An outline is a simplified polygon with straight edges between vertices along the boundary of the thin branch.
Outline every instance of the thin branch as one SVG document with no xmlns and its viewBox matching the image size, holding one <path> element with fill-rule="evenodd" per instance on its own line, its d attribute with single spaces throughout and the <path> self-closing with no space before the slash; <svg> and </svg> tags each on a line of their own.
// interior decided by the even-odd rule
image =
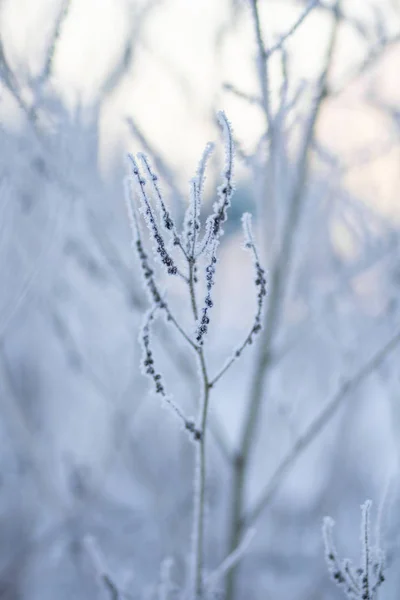
<svg viewBox="0 0 400 600">
<path fill-rule="evenodd" d="M 152 169 L 146 155 L 142 153 L 138 153 L 138 155 L 148 176 L 158 203 L 162 223 L 165 230 L 173 235 L 173 244 L 179 247 L 187 261 L 188 259 L 188 255 L 182 243 L 174 222 L 164 200 L 158 181 L 158 177 Z M 188 278 L 181 273 L 181 277 L 188 283 Z"/>
<path fill-rule="evenodd" d="M 259 80 L 261 88 L 262 102 L 263 109 L 266 117 L 268 129 L 272 131 L 273 123 L 273 118 L 271 109 L 270 96 L 269 69 L 268 61 L 265 60 L 267 53 L 266 47 L 261 29 L 260 19 L 258 7 L 258 0 L 251 0 L 251 9 L 254 25 L 258 56 L 257 59 L 257 63 L 259 75 Z"/>
<path fill-rule="evenodd" d="M 38 132 L 31 114 L 30 108 L 23 98 L 19 84 L 9 64 L 5 54 L 3 41 L 0 38 L 0 80 L 3 80 L 6 86 L 16 101 L 18 105 L 27 117 L 29 122 L 33 127 L 36 134 Z"/>
<path fill-rule="evenodd" d="M 202 400 L 200 405 L 198 429 L 201 433 L 196 449 L 196 462 L 194 496 L 193 543 L 192 586 L 191 592 L 196 600 L 202 599 L 204 590 L 204 539 L 206 475 L 206 437 L 211 385 L 205 358 L 204 348 L 201 346 L 198 352 L 199 369 L 202 382 Z M 205 328 L 205 332 L 200 329 L 200 341 L 207 329 L 204 319 L 206 318 L 207 310 L 212 304 L 210 293 L 213 282 L 216 258 L 214 254 L 220 237 L 223 233 L 221 225 L 227 220 L 227 213 L 234 190 L 233 175 L 234 149 L 231 126 L 224 112 L 220 111 L 217 116 L 222 129 L 225 143 L 225 160 L 222 185 L 218 189 L 218 199 L 214 205 L 214 211 L 209 221 L 209 226 L 212 233 L 211 245 L 212 251 L 210 262 L 206 271 L 207 294 L 201 322 Z M 199 311 L 196 300 L 194 275 L 195 259 L 189 262 L 189 285 L 193 316 L 197 322 L 199 318 Z M 198 181 L 202 182 L 201 167 L 198 171 Z"/>
<path fill-rule="evenodd" d="M 102 581 L 109 594 L 111 600 L 122 600 L 122 595 L 115 584 L 109 576 L 105 574 L 104 573 L 101 577 L 101 581 Z"/>
<path fill-rule="evenodd" d="M 61 6 L 55 23 L 47 53 L 45 63 L 41 74 L 37 82 L 42 85 L 51 77 L 53 70 L 54 58 L 57 45 L 59 41 L 64 23 L 69 13 L 72 0 L 62 0 Z"/>
<path fill-rule="evenodd" d="M 261 329 L 261 321 L 264 308 L 266 293 L 266 286 L 265 271 L 261 266 L 251 227 L 251 213 L 244 213 L 242 220 L 245 238 L 245 248 L 249 250 L 253 255 L 253 260 L 256 273 L 255 286 L 258 291 L 257 298 L 257 309 L 252 326 L 244 341 L 236 350 L 232 356 L 221 370 L 210 382 L 210 387 L 214 386 L 217 382 L 228 370 L 241 355 L 245 348 L 253 343 L 254 336 L 260 333 Z"/>
<path fill-rule="evenodd" d="M 274 45 L 265 51 L 265 60 L 267 60 L 277 51 L 282 49 L 285 43 L 298 29 L 306 19 L 309 14 L 318 6 L 320 5 L 320 0 L 311 0 L 300 15 L 297 20 L 289 30 L 283 35 L 279 39 Z"/>
<path fill-rule="evenodd" d="M 326 65 L 320 78 L 319 89 L 309 120 L 300 155 L 297 178 L 292 197 L 289 202 L 290 208 L 283 235 L 283 240 L 279 258 L 275 266 L 272 277 L 270 301 L 266 315 L 266 326 L 261 353 L 261 359 L 256 374 L 248 415 L 248 421 L 244 429 L 244 434 L 242 442 L 242 453 L 247 455 L 253 438 L 253 431 L 262 397 L 262 381 L 265 375 L 265 369 L 269 362 L 271 350 L 271 345 L 280 321 L 281 309 L 288 279 L 288 272 L 294 245 L 294 234 L 299 218 L 304 199 L 304 188 L 308 173 L 309 165 L 309 153 L 322 103 L 326 92 L 326 81 L 332 58 L 333 51 L 336 43 L 337 29 L 337 22 L 334 23 L 326 60 Z"/>
<path fill-rule="evenodd" d="M 143 311 L 145 307 L 145 302 L 142 294 L 138 292 L 137 286 L 132 278 L 131 270 L 123 261 L 117 249 L 105 230 L 104 226 L 100 223 L 98 217 L 94 211 L 87 211 L 87 221 L 94 240 L 98 248 L 105 260 L 111 271 L 119 281 L 122 287 L 127 304 L 139 311 Z"/>
<path fill-rule="evenodd" d="M 131 189 L 128 180 L 125 186 L 125 197 L 128 216 L 136 248 L 140 262 L 144 283 L 149 295 L 150 302 L 161 309 L 166 313 L 167 320 L 172 322 L 183 337 L 192 347 L 197 353 L 198 347 L 195 343 L 179 324 L 177 320 L 172 313 L 169 307 L 157 285 L 154 278 L 154 273 L 149 264 L 146 252 L 144 251 L 140 228 L 136 213 L 136 209 L 131 196 Z"/>
<path fill-rule="evenodd" d="M 257 96 L 249 94 L 243 91 L 238 89 L 237 87 L 232 84 L 228 83 L 223 83 L 223 89 L 228 92 L 232 94 L 238 98 L 243 100 L 251 104 L 258 105 L 262 105 L 261 99 Z"/>
<path fill-rule="evenodd" d="M 149 0 L 138 7 L 139 3 L 131 3 L 134 8 L 134 14 L 127 15 L 129 22 L 129 27 L 125 37 L 124 45 L 121 49 L 118 60 L 99 89 L 99 97 L 102 102 L 113 93 L 128 71 L 134 59 L 136 50 L 139 42 L 143 45 L 143 39 L 141 39 L 141 33 L 145 30 L 147 22 L 151 17 L 154 11 L 162 2 L 162 0 Z"/>
<path fill-rule="evenodd" d="M 194 490 L 194 506 L 193 529 L 193 557 L 192 592 L 195 598 L 200 600 L 203 594 L 204 538 L 205 492 L 206 480 L 206 467 L 205 444 L 209 401 L 210 395 L 210 385 L 204 353 L 204 349 L 201 346 L 198 353 L 203 390 L 199 413 L 199 422 L 198 429 L 201 433 L 196 449 L 195 485 Z M 190 266 L 189 286 L 192 305 L 193 316 L 196 321 L 198 317 L 198 309 L 195 296 L 193 271 L 194 265 L 191 261 Z"/>
<path fill-rule="evenodd" d="M 152 157 L 156 170 L 167 184 L 175 198 L 182 199 L 181 193 L 174 182 L 174 176 L 166 162 L 151 144 L 143 132 L 132 118 L 128 116 L 126 122 L 132 134 L 138 141 L 144 152 Z"/>
<path fill-rule="evenodd" d="M 246 526 L 251 526 L 260 516 L 266 507 L 271 501 L 277 491 L 279 486 L 289 470 L 301 455 L 317 437 L 323 429 L 331 420 L 343 403 L 367 377 L 375 371 L 382 363 L 400 344 L 400 332 L 399 332 L 365 364 L 360 369 L 355 375 L 344 382 L 340 388 L 329 402 L 313 420 L 277 467 L 257 502 L 253 508 L 249 510 L 244 519 Z"/>
<path fill-rule="evenodd" d="M 123 597 L 130 597 L 130 595 L 122 592 L 110 576 L 103 557 L 99 550 L 94 538 L 90 536 L 86 536 L 83 540 L 83 544 L 91 561 L 93 567 L 100 581 L 106 590 L 111 600 L 122 600 Z"/>
<path fill-rule="evenodd" d="M 256 528 L 250 528 L 246 533 L 236 549 L 224 559 L 222 563 L 209 576 L 206 581 L 207 588 L 211 588 L 221 579 L 240 561 L 246 553 L 250 544 L 254 537 L 256 532 Z"/>
<path fill-rule="evenodd" d="M 168 358 L 173 361 L 174 365 L 180 367 L 178 368 L 182 371 L 190 383 L 196 378 L 196 373 L 185 349 L 181 351 L 179 349 L 173 342 L 170 336 L 168 336 L 169 328 L 161 330 L 158 334 L 159 340 L 161 337 L 161 342 Z M 214 441 L 222 455 L 228 465 L 232 464 L 233 456 L 232 449 L 226 438 L 222 425 L 216 415 L 213 415 L 213 419 L 209 422 L 209 428 Z"/>
<path fill-rule="evenodd" d="M 329 97 L 337 97 L 347 89 L 349 85 L 353 83 L 361 77 L 365 73 L 367 69 L 374 65 L 382 56 L 388 48 L 400 42 L 400 31 L 398 33 L 385 40 L 384 44 L 380 43 L 370 49 L 367 55 L 361 63 L 355 67 L 345 76 L 341 82 L 328 88 L 326 92 Z"/>
<path fill-rule="evenodd" d="M 323 102 L 326 96 L 326 89 L 337 39 L 339 21 L 338 16 L 340 0 L 336 1 L 335 20 L 332 27 L 323 70 L 319 79 L 317 95 L 313 105 L 299 154 L 299 160 L 296 181 L 289 202 L 289 211 L 283 230 L 281 248 L 273 269 L 269 302 L 265 317 L 264 333 L 260 342 L 260 353 L 251 385 L 250 396 L 235 465 L 235 470 L 232 485 L 232 511 L 230 527 L 230 551 L 236 547 L 242 534 L 245 491 L 246 470 L 251 451 L 256 438 L 256 430 L 263 397 L 264 380 L 272 364 L 271 357 L 275 336 L 281 322 L 283 302 L 286 291 L 294 246 L 295 234 L 305 199 L 305 187 L 308 175 L 312 142 Z M 236 583 L 237 569 L 232 569 L 227 578 L 226 600 L 232 600 Z M 259 24 L 257 2 L 253 0 L 252 5 L 255 22 Z M 259 40 L 261 35 L 256 26 L 256 35 Z M 265 81 L 260 84 L 265 88 Z M 264 66 L 268 62 L 263 60 Z"/>
</svg>

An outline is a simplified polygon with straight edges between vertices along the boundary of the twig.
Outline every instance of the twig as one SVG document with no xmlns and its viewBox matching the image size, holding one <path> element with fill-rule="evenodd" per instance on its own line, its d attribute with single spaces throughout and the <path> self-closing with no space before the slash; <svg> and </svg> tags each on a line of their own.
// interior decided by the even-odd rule
<svg viewBox="0 0 400 600">
<path fill-rule="evenodd" d="M 6 86 L 16 101 L 18 105 L 25 114 L 36 133 L 37 131 L 36 126 L 31 114 L 30 113 L 30 108 L 23 98 L 22 95 L 19 84 L 9 64 L 5 54 L 3 41 L 0 38 L 0 80 L 4 81 Z"/>
<path fill-rule="evenodd" d="M 268 63 L 265 59 L 267 51 L 261 30 L 260 20 L 258 6 L 258 0 L 251 0 L 251 10 L 254 24 L 254 28 L 257 46 L 257 51 L 258 55 L 257 59 L 257 63 L 259 75 L 259 81 L 261 89 L 262 103 L 263 109 L 266 117 L 268 129 L 271 130 L 273 125 L 273 119 L 270 100 L 269 68 Z"/>
<path fill-rule="evenodd" d="M 42 85 L 51 77 L 53 69 L 54 58 L 57 45 L 61 35 L 62 28 L 69 13 L 72 0 L 62 0 L 61 7 L 57 16 L 49 46 L 47 52 L 45 63 L 41 74 L 38 81 Z"/>
<path fill-rule="evenodd" d="M 111 600 L 120 600 L 124 597 L 130 598 L 130 595 L 120 590 L 109 574 L 103 557 L 99 550 L 95 540 L 92 536 L 86 536 L 83 540 L 84 546 L 90 558 L 94 568 L 100 581 L 106 589 Z"/>
<path fill-rule="evenodd" d="M 254 338 L 261 330 L 261 321 L 263 312 L 266 293 L 266 282 L 264 269 L 261 267 L 257 249 L 254 240 L 251 225 L 251 217 L 250 213 L 245 213 L 242 218 L 242 222 L 245 236 L 245 248 L 249 249 L 253 255 L 253 260 L 256 273 L 255 284 L 258 290 L 257 301 L 257 311 L 251 328 L 245 339 L 218 374 L 210 381 L 210 387 L 214 386 L 217 382 L 229 369 L 240 356 L 246 347 L 252 344 Z"/>
<path fill-rule="evenodd" d="M 178 188 L 174 182 L 174 177 L 169 167 L 161 156 L 150 143 L 145 135 L 134 120 L 130 117 L 127 117 L 126 122 L 132 134 L 138 141 L 146 154 L 149 154 L 153 159 L 156 169 L 170 189 L 174 197 L 181 200 L 182 196 Z"/>
<path fill-rule="evenodd" d="M 122 596 L 119 591 L 117 587 L 108 575 L 104 574 L 100 577 L 105 587 L 109 593 L 111 600 L 121 600 Z"/>
<path fill-rule="evenodd" d="M 363 75 L 368 68 L 369 68 L 382 57 L 383 53 L 391 46 L 400 42 L 400 32 L 385 40 L 384 44 L 381 43 L 370 49 L 367 55 L 362 62 L 351 70 L 343 79 L 339 84 L 328 88 L 326 92 L 329 97 L 337 97 L 347 89 L 349 85 L 353 83 Z"/>
<path fill-rule="evenodd" d="M 231 570 L 243 557 L 247 551 L 250 544 L 254 537 L 256 532 L 256 528 L 250 528 L 246 533 L 236 549 L 224 559 L 222 563 L 218 566 L 216 570 L 210 574 L 206 581 L 207 588 L 211 588 Z"/>
<path fill-rule="evenodd" d="M 254 524 L 273 497 L 286 474 L 300 456 L 317 437 L 321 431 L 331 420 L 341 406 L 343 402 L 373 371 L 377 369 L 380 365 L 400 344 L 400 331 L 395 336 L 368 361 L 357 373 L 342 384 L 340 388 L 329 402 L 313 420 L 306 430 L 297 440 L 286 456 L 277 467 L 254 507 L 248 511 L 244 518 L 244 523 L 248 526 Z"/>
<path fill-rule="evenodd" d="M 336 43 L 339 23 L 338 15 L 340 2 L 336 2 L 335 18 L 326 55 L 325 64 L 318 83 L 318 92 L 308 122 L 299 156 L 297 179 L 289 203 L 289 212 L 284 227 L 281 248 L 273 269 L 269 302 L 265 317 L 265 325 L 260 347 L 260 352 L 252 382 L 249 401 L 235 466 L 232 488 L 232 510 L 230 528 L 230 552 L 236 547 L 242 535 L 245 491 L 246 470 L 251 451 L 256 438 L 255 432 L 258 421 L 263 395 L 264 380 L 271 365 L 271 354 L 276 332 L 280 324 L 284 295 L 285 295 L 294 244 L 295 233 L 304 201 L 304 191 L 309 169 L 310 150 L 322 104 L 326 96 L 327 84 Z M 237 568 L 231 570 L 227 578 L 226 600 L 232 600 L 236 583 Z M 256 25 L 256 35 L 260 48 L 263 48 L 256 0 L 252 0 L 252 5 L 254 18 Z M 261 81 L 260 85 L 265 89 L 265 82 Z"/>
<path fill-rule="evenodd" d="M 282 49 L 286 41 L 295 33 L 311 12 L 315 8 L 320 5 L 320 0 L 311 0 L 300 15 L 297 20 L 289 30 L 271 47 L 265 51 L 265 59 L 267 60 L 277 51 Z"/>
<path fill-rule="evenodd" d="M 224 83 L 223 88 L 224 90 L 249 103 L 249 104 L 260 105 L 261 103 L 261 99 L 254 95 L 249 94 L 243 91 L 238 89 L 237 87 L 232 84 L 228 83 Z"/>
</svg>

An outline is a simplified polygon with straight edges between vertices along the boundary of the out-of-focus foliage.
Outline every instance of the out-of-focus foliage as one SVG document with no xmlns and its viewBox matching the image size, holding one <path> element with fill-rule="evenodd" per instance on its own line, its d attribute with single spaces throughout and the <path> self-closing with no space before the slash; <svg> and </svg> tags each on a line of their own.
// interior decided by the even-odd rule
<svg viewBox="0 0 400 600">
<path fill-rule="evenodd" d="M 323 516 L 330 513 L 338 523 L 336 538 L 346 557 L 358 552 L 359 505 L 369 496 L 379 507 L 380 541 L 387 558 L 386 580 L 380 591 L 382 598 L 395 598 L 399 587 L 398 517 L 399 348 L 375 363 L 323 424 L 312 442 L 301 447 L 302 436 L 335 394 L 394 336 L 399 328 L 399 99 L 397 82 L 399 7 L 397 2 L 345 0 L 340 6 L 338 40 L 304 182 L 299 179 L 300 154 L 332 21 L 332 3 L 317 5 L 268 62 L 270 108 L 275 117 L 273 139 L 267 124 L 251 7 L 258 4 L 261 30 L 268 48 L 278 44 L 308 3 L 284 2 L 91 1 L 67 2 L 4 0 L 0 8 L 0 599 L 105 598 L 112 594 L 86 544 L 90 537 L 122 597 L 161 598 L 159 581 L 168 578 L 169 599 L 177 597 L 186 584 L 192 522 L 193 448 L 169 412 L 163 409 L 138 369 L 142 353 L 137 339 L 148 303 L 141 284 L 123 201 L 124 153 L 141 149 L 150 155 L 174 217 L 181 224 L 198 158 L 207 140 L 216 138 L 215 111 L 223 106 L 233 124 L 237 151 L 237 190 L 221 244 L 212 321 L 205 344 L 210 364 L 218 371 L 249 329 L 255 304 L 252 266 L 239 246 L 239 217 L 249 208 L 256 213 L 256 236 L 261 242 L 271 300 L 274 270 L 283 242 L 296 186 L 301 186 L 302 210 L 292 230 L 290 260 L 281 266 L 285 282 L 261 393 L 262 399 L 246 468 L 244 514 L 249 516 L 265 495 L 266 501 L 253 524 L 256 533 L 246 547 L 235 582 L 235 598 L 301 598 L 340 597 L 325 569 L 320 528 Z M 264 337 L 213 390 L 207 453 L 206 526 L 206 570 L 211 572 L 228 556 L 234 468 Z M 154 334 L 155 353 L 177 402 L 189 415 L 195 413 L 198 394 L 196 364 L 170 326 L 159 324 Z M 205 194 L 211 212 L 223 160 L 217 152 L 210 165 Z M 180 286 L 169 286 L 170 301 L 184 320 L 188 311 Z M 293 453 L 284 473 L 278 466 Z M 163 560 L 173 558 L 169 573 Z"/>
</svg>

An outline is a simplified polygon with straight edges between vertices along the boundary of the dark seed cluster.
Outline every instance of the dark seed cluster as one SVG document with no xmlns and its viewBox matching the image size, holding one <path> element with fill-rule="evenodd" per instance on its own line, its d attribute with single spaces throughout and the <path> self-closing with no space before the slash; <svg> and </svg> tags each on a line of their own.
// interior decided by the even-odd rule
<svg viewBox="0 0 400 600">
<path fill-rule="evenodd" d="M 207 266 L 206 271 L 206 278 L 207 294 L 205 300 L 205 305 L 202 310 L 202 316 L 197 331 L 196 336 L 196 340 L 201 346 L 203 343 L 203 338 L 207 333 L 210 320 L 208 315 L 209 309 L 213 307 L 213 302 L 211 298 L 211 289 L 214 284 L 214 280 L 216 268 L 215 267 L 217 260 L 214 254 L 211 259 L 211 263 Z"/>
<path fill-rule="evenodd" d="M 138 238 L 136 241 L 136 247 L 140 261 L 142 271 L 145 281 L 150 293 L 153 303 L 161 308 L 165 308 L 165 304 L 162 299 L 156 284 L 154 280 L 154 272 L 149 265 L 148 257 L 143 248 L 142 241 Z"/>
<path fill-rule="evenodd" d="M 196 233 L 200 228 L 198 221 L 191 218 L 187 221 L 187 231 L 186 235 L 187 239 L 187 250 L 190 255 L 192 253 L 191 249 L 193 245 L 193 240 L 195 240 L 196 235 L 195 231 Z"/>
<path fill-rule="evenodd" d="M 158 179 L 157 175 L 151 172 L 151 178 L 154 185 L 158 193 L 158 198 L 161 210 L 162 219 L 164 226 L 168 231 L 172 231 L 174 228 L 174 223 L 170 214 L 164 202 L 160 193 L 159 194 L 157 183 Z"/>
<path fill-rule="evenodd" d="M 214 238 L 217 238 L 220 233 L 221 227 L 223 223 L 227 220 L 227 211 L 230 205 L 231 197 L 234 191 L 232 186 L 229 182 L 228 175 L 230 178 L 230 173 L 228 172 L 225 174 L 228 182 L 220 189 L 220 195 L 222 196 L 222 200 L 220 205 L 217 210 L 216 214 L 213 215 L 212 220 L 212 234 Z"/>
<path fill-rule="evenodd" d="M 267 293 L 266 288 L 266 284 L 265 271 L 257 260 L 255 264 L 257 274 L 256 278 L 255 283 L 258 289 L 257 300 L 258 304 L 258 308 L 252 332 L 253 335 L 259 333 L 262 327 L 261 322 L 262 311 L 264 303 L 264 299 Z"/>
<path fill-rule="evenodd" d="M 144 154 L 140 154 L 141 159 L 144 165 L 153 184 L 154 189 L 157 195 L 163 223 L 165 228 L 169 231 L 175 230 L 174 222 L 162 198 L 162 194 L 158 185 L 158 177 L 153 171 L 146 156 Z"/>
<path fill-rule="evenodd" d="M 188 257 L 194 261 L 196 245 L 199 229 L 200 231 L 200 190 L 195 180 L 192 178 L 191 185 L 191 191 L 190 204 L 186 212 L 185 218 L 184 233 L 183 233 Z"/>
<path fill-rule="evenodd" d="M 153 227 L 154 233 L 154 238 L 157 244 L 156 250 L 160 257 L 162 262 L 167 268 L 167 273 L 173 275 L 177 274 L 177 268 L 174 263 L 173 260 L 166 250 L 164 241 L 161 235 L 159 234 L 157 226 L 154 223 Z M 147 210 L 146 213 L 150 221 L 153 225 L 154 220 L 151 211 Z"/>
<path fill-rule="evenodd" d="M 148 318 L 143 328 L 142 333 L 142 343 L 144 352 L 144 356 L 142 362 L 143 372 L 152 378 L 155 385 L 155 391 L 165 397 L 165 390 L 161 380 L 161 376 L 158 372 L 157 374 L 154 364 L 153 352 L 152 352 L 150 344 L 150 325 L 154 318 L 153 313 L 151 313 Z"/>
<path fill-rule="evenodd" d="M 141 177 L 140 172 L 135 160 L 132 157 L 131 161 L 133 166 L 133 171 L 141 190 L 142 199 L 145 207 L 144 215 L 156 243 L 156 251 L 160 256 L 161 261 L 167 268 L 167 274 L 176 275 L 178 271 L 171 256 L 169 254 L 166 249 L 164 240 L 160 232 L 145 190 L 146 181 Z"/>
<path fill-rule="evenodd" d="M 202 438 L 202 432 L 198 429 L 196 428 L 195 423 L 193 420 L 186 420 L 185 427 L 189 432 L 193 434 L 193 439 L 196 441 L 200 441 Z"/>
<path fill-rule="evenodd" d="M 200 441 L 202 438 L 202 433 L 196 426 L 194 420 L 187 418 L 180 409 L 167 394 L 163 383 L 161 374 L 156 370 L 153 352 L 151 346 L 150 328 L 153 321 L 154 320 L 155 310 L 152 310 L 147 316 L 142 329 L 141 342 L 143 353 L 141 365 L 143 373 L 152 379 L 155 387 L 155 393 L 162 395 L 163 400 L 176 414 L 183 424 L 185 429 L 189 432 L 194 441 Z"/>
</svg>

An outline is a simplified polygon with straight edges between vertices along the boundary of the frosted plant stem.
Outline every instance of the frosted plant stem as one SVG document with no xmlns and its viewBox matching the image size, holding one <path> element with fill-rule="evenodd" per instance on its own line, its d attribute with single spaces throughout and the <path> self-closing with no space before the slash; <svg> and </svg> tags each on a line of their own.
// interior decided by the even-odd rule
<svg viewBox="0 0 400 600">
<path fill-rule="evenodd" d="M 326 94 L 329 75 L 336 44 L 339 21 L 339 0 L 337 0 L 334 12 L 335 16 L 324 65 L 319 81 L 318 90 L 305 133 L 299 159 L 296 182 L 289 203 L 289 212 L 284 228 L 280 250 L 273 268 L 268 308 L 265 314 L 265 323 L 260 342 L 260 353 L 252 382 L 239 449 L 236 456 L 231 492 L 232 504 L 228 538 L 228 553 L 232 553 L 238 545 L 243 533 L 244 525 L 246 469 L 256 438 L 256 426 L 259 419 L 265 378 L 271 364 L 271 349 L 281 320 L 283 300 L 285 295 L 294 244 L 295 234 L 304 202 L 304 189 L 308 178 L 310 153 L 317 123 Z M 257 0 L 252 1 L 253 18 L 255 25 L 255 33 L 260 55 L 266 50 L 262 39 L 259 20 Z M 226 580 L 226 600 L 233 600 L 237 584 L 238 568 L 234 567 L 228 574 Z M 260 82 L 263 97 L 266 98 L 265 80 Z M 265 76 L 265 72 L 260 68 L 259 76 Z M 268 123 L 271 117 L 266 115 Z"/>
<path fill-rule="evenodd" d="M 200 410 L 198 430 L 202 433 L 196 445 L 196 462 L 194 492 L 193 546 L 192 554 L 193 560 L 192 586 L 193 596 L 196 600 L 202 598 L 203 592 L 204 530 L 205 498 L 206 474 L 206 457 L 205 446 L 207 423 L 209 400 L 211 387 L 208 375 L 203 348 L 199 346 L 198 351 L 198 356 L 203 389 Z M 193 315 L 196 321 L 198 318 L 198 309 L 196 299 L 194 283 L 194 265 L 190 262 L 189 273 L 189 286 Z"/>
<path fill-rule="evenodd" d="M 194 574 L 195 592 L 194 597 L 198 599 L 202 598 L 203 592 L 203 566 L 204 544 L 204 524 L 205 502 L 206 472 L 206 458 L 205 447 L 207 420 L 210 391 L 203 349 L 199 350 L 199 357 L 203 382 L 203 394 L 200 419 L 201 425 L 200 430 L 202 434 L 197 446 L 196 467 L 195 495 L 194 504 L 195 508 L 194 515 L 193 547 L 194 567 L 195 572 Z"/>
</svg>

